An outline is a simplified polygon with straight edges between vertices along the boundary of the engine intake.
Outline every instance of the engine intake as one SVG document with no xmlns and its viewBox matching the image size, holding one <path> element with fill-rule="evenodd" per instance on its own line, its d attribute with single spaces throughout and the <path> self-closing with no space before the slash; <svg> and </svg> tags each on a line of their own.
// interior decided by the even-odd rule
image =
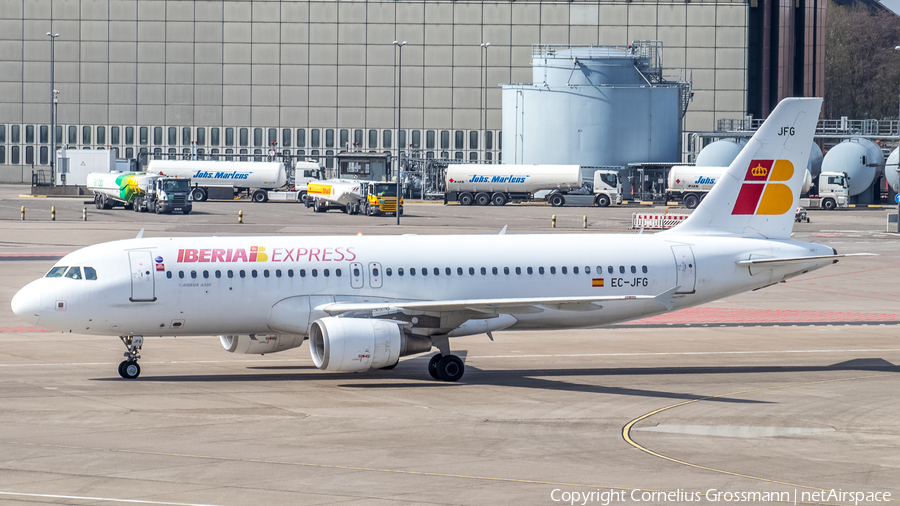
<svg viewBox="0 0 900 506">
<path fill-rule="evenodd" d="M 410 335 L 402 331 L 397 323 L 385 320 L 358 318 L 325 317 L 313 322 L 309 334 L 311 356 L 316 367 L 322 370 L 334 372 L 358 372 L 387 367 L 397 364 L 401 356 L 430 351 L 432 347 L 431 338 Z"/>
<path fill-rule="evenodd" d="M 220 340 L 224 348 L 230 353 L 245 354 L 262 354 L 279 352 L 301 346 L 304 340 L 304 336 L 292 334 L 253 334 L 249 335 L 220 335 Z"/>
</svg>

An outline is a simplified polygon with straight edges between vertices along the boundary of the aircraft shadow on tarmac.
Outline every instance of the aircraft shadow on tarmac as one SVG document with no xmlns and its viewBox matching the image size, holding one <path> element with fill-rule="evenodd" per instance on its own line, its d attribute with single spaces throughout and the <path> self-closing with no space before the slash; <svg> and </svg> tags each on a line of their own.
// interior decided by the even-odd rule
<svg viewBox="0 0 900 506">
<path fill-rule="evenodd" d="M 374 389 L 431 388 L 450 388 L 476 385 L 512 387 L 571 392 L 693 400 L 704 400 L 727 403 L 767 403 L 760 401 L 732 398 L 713 398 L 695 394 L 576 383 L 565 378 L 618 376 L 744 374 L 803 373 L 843 371 L 861 371 L 900 372 L 900 367 L 880 358 L 861 358 L 825 366 L 731 366 L 685 367 L 543 369 L 517 369 L 485 372 L 470 365 L 463 380 L 457 383 L 435 382 L 424 369 L 428 355 L 400 362 L 392 371 L 369 371 L 365 373 L 314 373 L 314 366 L 254 366 L 246 369 L 260 371 L 297 371 L 291 372 L 238 374 L 146 376 L 137 381 L 162 382 L 233 382 L 316 381 L 324 380 L 355 381 L 337 385 L 346 388 Z M 95 378 L 96 381 L 123 381 L 118 378 Z M 458 355 L 465 357 L 464 350 Z"/>
</svg>

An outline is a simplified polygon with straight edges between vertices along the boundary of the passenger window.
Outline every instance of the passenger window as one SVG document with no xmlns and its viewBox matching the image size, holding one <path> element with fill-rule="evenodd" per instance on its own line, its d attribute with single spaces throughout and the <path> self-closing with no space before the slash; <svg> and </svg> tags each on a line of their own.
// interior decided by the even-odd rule
<svg viewBox="0 0 900 506">
<path fill-rule="evenodd" d="M 475 275 L 475 269 L 472 267 L 470 267 L 469 270 L 469 275 Z"/>
<path fill-rule="evenodd" d="M 635 274 L 637 271 L 636 266 L 631 266 L 631 273 Z"/>
<path fill-rule="evenodd" d="M 373 268 L 373 269 L 372 273 L 374 274 L 372 275 L 377 277 L 379 274 L 379 272 L 377 268 Z"/>
<path fill-rule="evenodd" d="M 415 268 L 411 268 L 409 269 L 409 273 L 411 276 L 415 276 L 416 272 Z"/>
<path fill-rule="evenodd" d="M 533 270 L 532 267 L 528 267 L 527 270 L 527 274 L 531 275 L 533 274 Z"/>
<path fill-rule="evenodd" d="M 182 279 L 184 278 L 184 273 L 183 271 L 179 271 L 179 278 Z"/>
<path fill-rule="evenodd" d="M 435 276 L 439 275 L 440 271 L 438 267 L 437 269 L 436 266 L 433 270 Z M 449 268 L 446 270 L 448 271 L 447 273 L 449 276 Z"/>
<path fill-rule="evenodd" d="M 590 274 L 591 272 L 591 268 L 589 266 L 585 266 L 584 271 L 586 274 Z"/>
<path fill-rule="evenodd" d="M 97 280 L 97 275 L 95 269 L 91 267 L 84 267 L 84 275 L 86 280 Z"/>
<path fill-rule="evenodd" d="M 240 270 L 239 273 L 240 278 L 245 278 L 245 272 L 244 270 Z"/>
<path fill-rule="evenodd" d="M 608 266 L 608 272 L 609 274 L 613 274 L 614 273 L 614 269 L 613 266 Z"/>
<path fill-rule="evenodd" d="M 329 277 L 330 275 L 329 269 L 324 269 L 323 272 L 324 277 Z"/>
<path fill-rule="evenodd" d="M 504 274 L 509 275 L 509 271 L 510 272 L 508 267 L 504 267 Z"/>
<path fill-rule="evenodd" d="M 78 279 L 78 280 L 82 279 L 81 272 L 80 268 L 76 266 L 69 268 L 65 275 L 66 278 L 74 279 Z"/>
<path fill-rule="evenodd" d="M 402 268 L 398 268 L 398 276 L 403 276 L 404 274 L 404 269 Z"/>
<path fill-rule="evenodd" d="M 619 269 L 620 274 L 624 274 L 625 272 L 625 268 L 624 266 L 620 266 Z"/>
<path fill-rule="evenodd" d="M 457 270 L 457 275 L 463 275 L 463 269 L 460 267 L 458 267 Z"/>
<path fill-rule="evenodd" d="M 227 277 L 229 278 L 233 278 L 233 272 L 232 270 L 228 270 L 227 273 Z"/>
<path fill-rule="evenodd" d="M 562 268 L 561 266 L 561 273 L 563 274 L 567 274 L 567 267 L 563 266 Z"/>
<path fill-rule="evenodd" d="M 268 278 L 269 276 L 269 270 L 267 269 L 263 271 L 263 273 L 264 277 Z"/>
<path fill-rule="evenodd" d="M 305 269 L 300 269 L 299 272 L 300 277 L 304 277 L 306 276 L 306 272 Z"/>
<path fill-rule="evenodd" d="M 336 277 L 341 277 L 342 274 L 341 269 L 335 269 L 335 273 Z"/>
<path fill-rule="evenodd" d="M 539 269 L 538 270 L 540 275 L 543 275 L 545 272 L 544 267 L 539 267 Z"/>
<path fill-rule="evenodd" d="M 597 266 L 596 269 L 596 273 L 598 274 L 602 274 L 603 271 L 602 266 Z"/>
<path fill-rule="evenodd" d="M 196 279 L 197 275 L 197 272 L 192 270 L 190 274 L 192 279 Z"/>
<path fill-rule="evenodd" d="M 392 269 L 390 268 L 386 268 L 386 275 L 388 276 L 392 276 Z"/>
<path fill-rule="evenodd" d="M 217 279 L 221 278 L 221 272 L 220 270 L 216 270 L 215 272 L 215 276 Z"/>
<path fill-rule="evenodd" d="M 68 266 L 60 266 L 51 268 L 49 272 L 44 277 L 51 278 L 55 278 L 62 277 L 65 272 L 68 268 Z"/>
<path fill-rule="evenodd" d="M 481 267 L 480 271 L 481 275 L 486 275 L 487 272 L 485 267 Z"/>
<path fill-rule="evenodd" d="M 258 274 L 256 270 L 254 269 L 255 270 L 251 270 L 251 275 L 253 278 L 257 278 L 258 276 Z"/>
<path fill-rule="evenodd" d="M 276 277 L 278 278 L 282 277 L 282 272 L 279 268 L 279 270 L 276 270 L 275 273 Z"/>
<path fill-rule="evenodd" d="M 172 273 L 171 271 L 167 271 L 166 275 L 168 279 L 171 279 L 172 277 Z"/>
<path fill-rule="evenodd" d="M 360 276 L 360 272 L 359 268 L 354 268 L 353 272 L 353 276 L 356 277 Z"/>
<path fill-rule="evenodd" d="M 427 276 L 428 274 L 428 270 L 427 268 L 423 268 L 421 269 L 421 273 L 423 276 Z"/>
<path fill-rule="evenodd" d="M 574 267 L 573 268 L 573 274 L 578 274 L 579 272 L 579 270 L 577 266 L 576 266 Z"/>
<path fill-rule="evenodd" d="M 550 274 L 556 274 L 556 268 L 552 266 L 551 268 L 550 266 Z"/>
<path fill-rule="evenodd" d="M 493 267 L 492 270 L 492 274 L 496 275 L 498 274 L 498 270 L 497 267 Z"/>
<path fill-rule="evenodd" d="M 648 271 L 648 269 L 646 265 L 644 266 L 642 266 L 642 271 L 645 275 Z"/>
<path fill-rule="evenodd" d="M 203 273 L 203 277 L 206 279 L 210 278 L 209 277 L 209 272 L 206 270 L 204 270 Z"/>
</svg>

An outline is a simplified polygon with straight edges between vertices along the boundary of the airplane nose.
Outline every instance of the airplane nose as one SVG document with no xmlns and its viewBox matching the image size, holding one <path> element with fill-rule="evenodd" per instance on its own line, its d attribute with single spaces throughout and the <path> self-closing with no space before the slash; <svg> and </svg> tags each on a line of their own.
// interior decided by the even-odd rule
<svg viewBox="0 0 900 506">
<path fill-rule="evenodd" d="M 13 313 L 30 324 L 37 325 L 40 317 L 40 291 L 30 284 L 17 292 L 12 299 L 11 306 Z"/>
</svg>

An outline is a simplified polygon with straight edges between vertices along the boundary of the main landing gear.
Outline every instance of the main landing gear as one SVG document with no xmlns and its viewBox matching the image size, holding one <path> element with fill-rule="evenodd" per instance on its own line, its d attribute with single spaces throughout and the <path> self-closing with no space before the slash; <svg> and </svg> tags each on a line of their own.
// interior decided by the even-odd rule
<svg viewBox="0 0 900 506">
<path fill-rule="evenodd" d="M 433 345 L 441 351 L 432 357 L 428 365 L 428 373 L 435 379 L 450 382 L 458 381 L 463 376 L 465 369 L 464 363 L 458 356 L 450 354 L 449 343 L 449 339 L 445 337 L 441 339 L 433 338 Z"/>
<path fill-rule="evenodd" d="M 140 358 L 140 352 L 143 342 L 143 336 L 119 336 L 128 351 L 124 353 L 125 360 L 119 364 L 118 371 L 121 377 L 125 379 L 136 379 L 140 374 L 140 367 L 137 362 Z"/>
</svg>

